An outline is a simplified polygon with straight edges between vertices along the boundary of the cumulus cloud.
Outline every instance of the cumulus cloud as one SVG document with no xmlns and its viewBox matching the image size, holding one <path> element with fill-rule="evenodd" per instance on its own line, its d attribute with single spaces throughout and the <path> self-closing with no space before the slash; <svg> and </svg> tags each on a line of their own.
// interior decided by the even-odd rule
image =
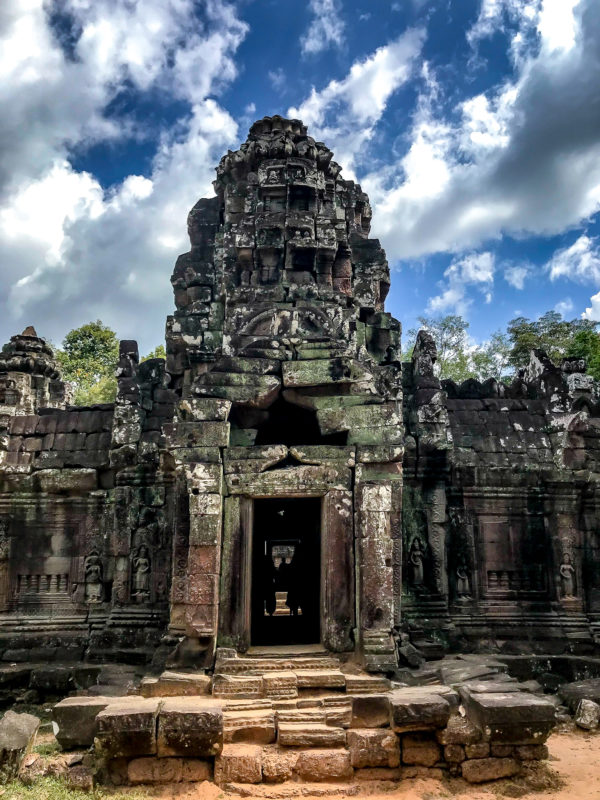
<svg viewBox="0 0 600 800">
<path fill-rule="evenodd" d="M 425 36 L 422 29 L 411 29 L 390 43 L 377 49 L 370 57 L 355 62 L 342 80 L 332 80 L 319 92 L 313 87 L 309 96 L 299 106 L 289 108 L 288 115 L 302 119 L 309 126 L 311 134 L 326 141 L 334 151 L 336 159 L 344 168 L 349 176 L 354 174 L 355 159 L 362 147 L 372 136 L 376 125 L 385 111 L 389 99 L 393 93 L 409 79 L 421 50 Z"/>
<path fill-rule="evenodd" d="M 521 29 L 531 30 L 535 38 L 523 52 L 513 79 L 461 102 L 456 120 L 447 114 L 444 103 L 438 102 L 439 86 L 432 80 L 426 81 L 413 118 L 405 152 L 397 162 L 362 177 L 361 184 L 369 192 L 375 209 L 374 227 L 392 259 L 414 258 L 437 252 L 466 250 L 503 235 L 553 235 L 581 222 L 600 209 L 600 103 L 597 87 L 600 83 L 600 8 L 595 0 L 542 0 L 535 2 L 500 0 L 483 4 L 496 14 L 510 6 L 521 21 Z"/>
<path fill-rule="evenodd" d="M 444 271 L 444 278 L 439 284 L 442 293 L 429 299 L 428 310 L 433 313 L 453 313 L 461 315 L 465 315 L 473 301 L 472 297 L 468 295 L 469 289 L 474 288 L 482 294 L 486 303 L 491 302 L 495 267 L 495 260 L 492 253 L 487 251 L 480 253 L 470 253 L 462 258 L 453 260 L 449 267 Z"/>
<path fill-rule="evenodd" d="M 558 302 L 555 306 L 555 310 L 562 315 L 565 316 L 571 312 L 572 312 L 574 308 L 574 304 L 571 298 L 568 297 L 563 300 Z"/>
<path fill-rule="evenodd" d="M 162 320 L 172 305 L 167 282 L 175 255 L 186 247 L 185 215 L 196 199 L 212 190 L 213 166 L 225 148 L 235 142 L 238 128 L 229 114 L 207 95 L 216 93 L 237 74 L 233 57 L 247 30 L 230 5 L 216 0 L 206 1 L 202 17 L 197 16 L 194 0 L 148 0 L 142 4 L 116 0 L 64 0 L 51 6 L 62 14 L 58 21 L 52 18 L 43 0 L 31 0 L 0 9 L 0 99 L 4 110 L 0 127 L 0 258 L 3 264 L 0 287 L 5 303 L 1 321 L 3 340 L 30 321 L 36 322 L 42 334 L 59 340 L 68 328 L 99 316 L 124 336 L 139 337 L 147 350 L 162 338 Z M 70 160 L 72 152 L 100 141 L 150 135 L 132 118 L 107 113 L 108 104 L 133 87 L 137 92 L 162 92 L 185 102 L 189 110 L 169 129 L 160 133 L 150 176 L 128 175 L 121 183 L 106 190 L 92 174 L 75 170 Z M 72 53 L 64 43 L 65 31 L 71 39 Z"/>
<path fill-rule="evenodd" d="M 597 237 L 593 238 L 583 234 L 570 246 L 559 250 L 555 253 L 546 265 L 546 269 L 553 281 L 559 278 L 566 278 L 579 282 L 587 282 L 600 283 L 600 243 Z"/>
<path fill-rule="evenodd" d="M 519 290 L 523 290 L 525 282 L 531 271 L 530 267 L 526 265 L 508 265 L 504 271 L 504 278 L 510 285 Z"/>
<path fill-rule="evenodd" d="M 313 55 L 321 52 L 331 47 L 340 47 L 344 41 L 345 24 L 341 16 L 342 7 L 340 0 L 310 0 L 309 7 L 312 17 L 308 30 L 301 38 L 301 50 L 304 55 Z"/>
</svg>

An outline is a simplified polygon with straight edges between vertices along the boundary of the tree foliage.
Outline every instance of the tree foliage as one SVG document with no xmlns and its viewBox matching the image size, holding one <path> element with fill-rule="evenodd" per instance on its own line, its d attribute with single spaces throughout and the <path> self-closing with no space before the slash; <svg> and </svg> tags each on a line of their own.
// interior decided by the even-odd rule
<svg viewBox="0 0 600 800">
<path fill-rule="evenodd" d="M 440 369 L 440 378 L 453 380 L 458 383 L 470 378 L 484 380 L 490 377 L 500 378 L 505 376 L 508 366 L 508 355 L 510 347 L 506 334 L 499 331 L 492 334 L 489 341 L 482 345 L 478 345 L 470 341 L 468 333 L 469 323 L 460 315 L 448 315 L 436 318 L 418 317 L 420 325 L 428 330 L 434 338 L 438 354 L 438 362 Z M 408 333 L 411 338 L 416 338 L 417 330 L 412 328 Z"/>
<path fill-rule="evenodd" d="M 164 344 L 158 344 L 151 352 L 144 356 L 139 360 L 142 362 L 151 359 L 159 358 L 166 359 L 166 353 Z"/>
<path fill-rule="evenodd" d="M 531 349 L 542 348 L 555 363 L 560 363 L 561 359 L 571 354 L 570 350 L 576 337 L 580 334 L 592 334 L 593 337 L 580 339 L 580 350 L 584 342 L 591 344 L 599 335 L 595 333 L 598 323 L 583 319 L 574 319 L 570 321 L 563 319 L 561 314 L 555 311 L 548 311 L 538 319 L 533 321 L 524 317 L 518 317 L 508 322 L 507 331 L 511 343 L 510 364 L 516 369 L 527 366 Z"/>
<path fill-rule="evenodd" d="M 428 329 L 436 342 L 441 379 L 453 379 L 457 384 L 470 377 L 485 380 L 492 377 L 509 381 L 519 368 L 526 367 L 529 362 L 531 349 L 543 349 L 558 366 L 563 357 L 586 358 L 590 375 L 600 380 L 600 336 L 596 330 L 599 323 L 583 319 L 564 320 L 558 312 L 549 311 L 536 320 L 518 317 L 508 323 L 506 332 L 495 331 L 486 342 L 479 344 L 471 341 L 468 333 L 469 323 L 457 314 L 437 318 L 419 317 L 420 326 Z M 407 335 L 414 341 L 418 331 L 412 328 Z M 404 356 L 410 358 L 412 353 L 412 347 Z"/>
<path fill-rule="evenodd" d="M 118 359 L 119 345 L 116 333 L 110 328 L 98 320 L 83 325 L 68 332 L 62 343 L 62 349 L 56 350 L 56 356 L 61 368 L 64 380 L 74 383 L 74 404 L 85 405 L 114 401 L 116 394 L 116 379 L 114 375 Z"/>
</svg>

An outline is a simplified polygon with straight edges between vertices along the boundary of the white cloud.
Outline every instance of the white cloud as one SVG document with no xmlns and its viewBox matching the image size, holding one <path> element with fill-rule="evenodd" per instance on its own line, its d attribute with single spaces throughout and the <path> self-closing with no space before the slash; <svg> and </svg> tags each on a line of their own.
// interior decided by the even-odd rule
<svg viewBox="0 0 600 800">
<path fill-rule="evenodd" d="M 396 162 L 361 177 L 361 184 L 370 194 L 374 209 L 373 230 L 381 239 L 391 259 L 411 259 L 437 252 L 458 252 L 477 247 L 501 235 L 553 235 L 582 222 L 600 209 L 600 140 L 598 136 L 597 87 L 600 83 L 600 7 L 595 0 L 566 1 L 560 9 L 553 1 L 490 0 L 483 4 L 490 30 L 510 10 L 524 36 L 521 57 L 515 67 L 515 78 L 461 102 L 458 119 L 447 114 L 447 103 L 438 84 L 430 76 L 426 79 L 408 134 L 405 152 Z"/>
<path fill-rule="evenodd" d="M 596 321 L 600 321 L 600 291 L 591 297 L 591 306 L 586 308 L 586 310 L 581 314 L 582 318 L 591 320 Z"/>
<path fill-rule="evenodd" d="M 566 297 L 563 301 L 559 301 L 555 306 L 555 310 L 562 315 L 565 316 L 571 312 L 572 312 L 574 308 L 574 304 L 570 297 Z"/>
<path fill-rule="evenodd" d="M 284 86 L 286 82 L 286 77 L 284 72 L 281 67 L 274 70 L 269 70 L 267 75 L 272 85 L 275 90 L 280 91 Z"/>
<path fill-rule="evenodd" d="M 345 25 L 341 15 L 342 8 L 340 0 L 310 0 L 309 7 L 313 17 L 307 31 L 301 38 L 301 48 L 303 55 L 313 55 L 321 52 L 331 47 L 340 47 L 344 42 Z"/>
<path fill-rule="evenodd" d="M 504 277 L 507 282 L 516 289 L 521 290 L 524 288 L 525 281 L 529 275 L 531 271 L 530 267 L 526 265 L 510 265 L 505 268 L 504 273 Z"/>
<path fill-rule="evenodd" d="M 186 213 L 199 196 L 211 192 L 214 164 L 237 137 L 237 125 L 209 94 L 214 94 L 236 75 L 233 54 L 247 31 L 228 3 L 206 0 L 200 20 L 194 0 L 146 0 L 142 4 L 122 0 L 63 0 L 55 5 L 75 31 L 73 54 L 66 53 L 57 39 L 43 0 L 29 0 L 0 9 L 0 100 L 4 110 L 0 121 L 0 292 L 3 299 L 1 321 L 3 341 L 26 324 L 35 321 L 41 334 L 60 340 L 68 328 L 99 316 L 123 337 L 139 337 L 147 350 L 161 340 L 164 315 L 173 307 L 167 282 L 176 254 L 186 248 Z M 149 135 L 131 118 L 104 117 L 108 104 L 124 89 L 144 92 L 150 89 L 187 101 L 189 110 L 168 132 L 161 135 L 150 176 L 130 174 L 119 184 L 106 192 L 93 175 L 75 170 L 69 160 L 72 150 L 121 137 Z"/>
<path fill-rule="evenodd" d="M 481 292 L 485 303 L 490 303 L 492 299 L 491 289 L 493 285 L 495 266 L 495 260 L 493 254 L 488 252 L 466 254 L 463 258 L 453 260 L 449 267 L 444 271 L 444 280 L 440 281 L 439 286 L 442 290 L 440 294 L 429 299 L 428 306 L 428 311 L 434 313 L 455 313 L 461 315 L 465 315 L 474 300 L 466 294 L 471 286 Z"/>
<path fill-rule="evenodd" d="M 580 236 L 571 246 L 558 250 L 546 264 L 546 268 L 550 275 L 551 281 L 560 278 L 567 278 L 575 281 L 600 283 L 600 244 L 597 238 L 592 238 L 584 234 Z"/>
<path fill-rule="evenodd" d="M 350 174 L 353 170 L 356 155 L 373 133 L 374 128 L 384 112 L 390 96 L 410 78 L 424 40 L 424 32 L 420 30 L 409 30 L 394 41 L 378 49 L 366 59 L 354 62 L 345 78 L 331 81 L 324 89 L 318 91 L 313 87 L 309 97 L 298 106 L 288 109 L 288 115 L 302 119 L 310 128 L 311 134 L 324 140 L 334 151 L 336 159 Z"/>
</svg>

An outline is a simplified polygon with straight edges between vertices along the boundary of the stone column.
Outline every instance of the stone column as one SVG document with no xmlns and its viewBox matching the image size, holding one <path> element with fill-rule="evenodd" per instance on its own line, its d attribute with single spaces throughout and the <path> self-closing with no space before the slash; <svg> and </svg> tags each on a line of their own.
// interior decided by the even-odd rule
<svg viewBox="0 0 600 800">
<path fill-rule="evenodd" d="M 397 665 L 391 633 L 394 621 L 393 582 L 391 525 L 392 489 L 390 481 L 359 484 L 356 488 L 356 505 L 355 526 L 358 581 L 358 608 L 359 634 L 366 668 L 371 671 L 389 671 Z"/>
<path fill-rule="evenodd" d="M 352 493 L 349 491 L 335 490 L 326 493 L 324 511 L 326 551 L 322 557 L 322 564 L 325 571 L 323 607 L 325 624 L 323 633 L 324 643 L 328 649 L 337 652 L 353 650 L 352 631 L 355 624 L 355 615 L 354 590 L 355 586 L 353 545 Z"/>
</svg>

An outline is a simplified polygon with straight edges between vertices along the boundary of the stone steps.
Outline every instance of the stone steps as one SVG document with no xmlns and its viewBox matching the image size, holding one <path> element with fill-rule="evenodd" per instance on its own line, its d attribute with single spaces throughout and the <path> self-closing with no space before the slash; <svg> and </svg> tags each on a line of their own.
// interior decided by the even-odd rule
<svg viewBox="0 0 600 800">
<path fill-rule="evenodd" d="M 277 741 L 281 747 L 328 748 L 346 747 L 346 733 L 344 729 L 314 722 L 279 722 L 278 727 Z"/>
</svg>

